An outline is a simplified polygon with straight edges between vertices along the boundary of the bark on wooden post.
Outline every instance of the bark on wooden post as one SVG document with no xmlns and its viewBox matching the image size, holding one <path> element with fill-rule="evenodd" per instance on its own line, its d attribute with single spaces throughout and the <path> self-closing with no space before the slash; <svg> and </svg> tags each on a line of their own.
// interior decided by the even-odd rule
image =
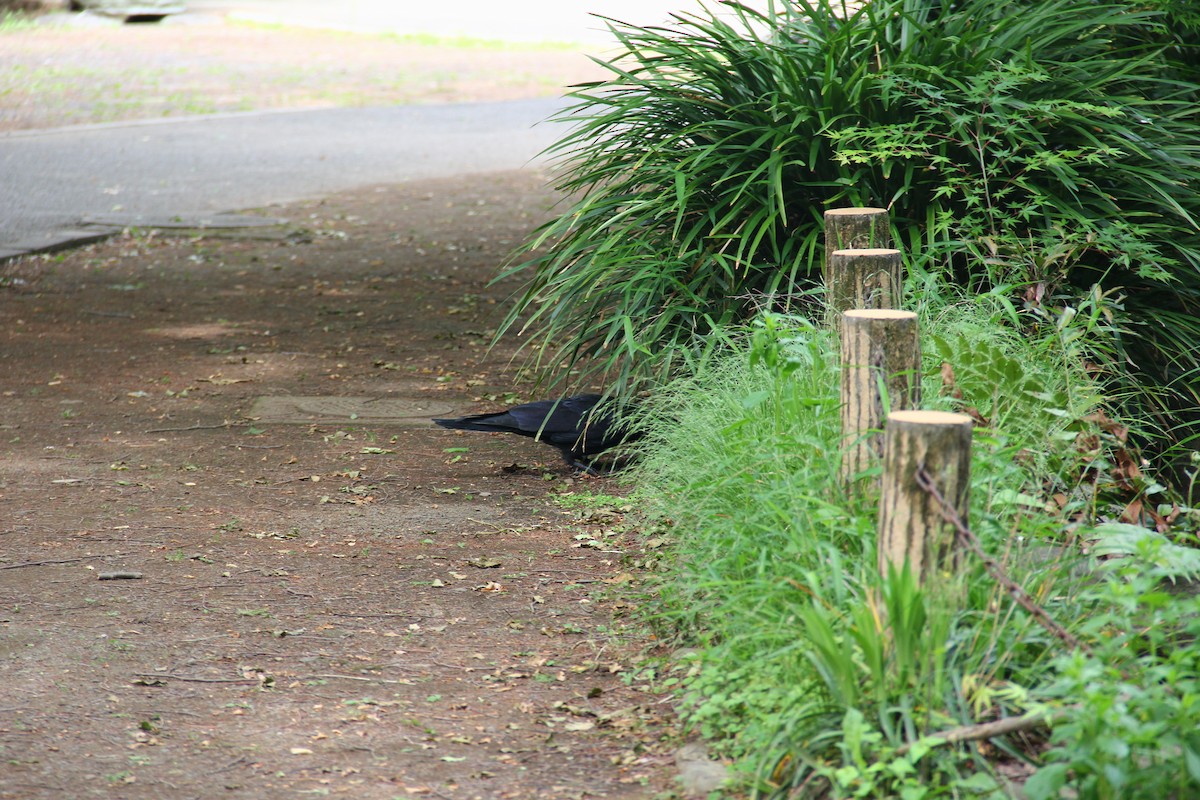
<svg viewBox="0 0 1200 800">
<path fill-rule="evenodd" d="M 825 244 L 826 262 L 833 251 L 845 249 L 891 248 L 890 223 L 887 209 L 870 207 L 828 209 L 824 214 Z"/>
<path fill-rule="evenodd" d="M 843 313 L 841 331 L 841 377 L 842 433 L 846 448 L 843 455 L 842 470 L 844 482 L 849 483 L 882 454 L 882 438 L 879 432 L 888 411 L 915 409 L 920 403 L 921 357 L 916 314 L 908 311 L 888 310 L 851 310 Z"/>
<path fill-rule="evenodd" d="M 902 268 L 900 251 L 894 249 L 872 248 L 836 250 L 829 254 L 826 275 L 826 293 L 827 307 L 834 320 L 843 312 L 853 309 L 884 309 L 895 308 L 900 304 L 902 287 Z"/>
<path fill-rule="evenodd" d="M 958 559 L 954 549 L 955 529 L 940 515 L 938 502 L 916 483 L 917 470 L 924 467 L 945 499 L 966 525 L 968 521 L 968 494 L 970 475 L 971 418 L 964 414 L 929 411 L 895 411 L 888 415 L 885 430 L 878 538 L 878 565 L 883 575 L 887 575 L 889 564 L 900 570 L 907 559 L 914 576 L 924 582 L 936 574 L 956 567 Z"/>
</svg>

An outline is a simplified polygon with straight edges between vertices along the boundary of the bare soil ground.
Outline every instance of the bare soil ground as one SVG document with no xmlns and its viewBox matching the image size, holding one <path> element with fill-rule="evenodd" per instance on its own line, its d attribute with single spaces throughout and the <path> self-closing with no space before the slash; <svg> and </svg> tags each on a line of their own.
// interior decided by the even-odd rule
<svg viewBox="0 0 1200 800">
<path fill-rule="evenodd" d="M 636 663 L 656 642 L 629 620 L 634 538 L 622 530 L 620 502 L 571 504 L 583 492 L 621 493 L 615 480 L 574 477 L 550 449 L 516 437 L 453 433 L 421 421 L 392 425 L 351 417 L 285 424 L 254 417 L 257 399 L 291 396 L 413 400 L 432 413 L 481 411 L 523 398 L 503 347 L 488 357 L 486 344 L 513 285 L 488 286 L 498 267 L 554 202 L 541 174 L 521 172 L 378 187 L 258 212 L 291 220 L 286 227 L 236 234 L 136 231 L 87 248 L 0 265 L 0 386 L 5 411 L 0 429 L 0 798 L 287 798 L 305 796 L 488 798 L 647 798 L 671 792 L 675 738 L 669 702 L 638 677 Z M 46 47 L 83 48 L 49 29 L 4 35 L 2 60 L 41 59 Z M 262 32 L 253 54 L 278 68 L 311 60 L 288 31 Z M 61 124 L 67 113 L 10 96 L 2 101 L 8 126 Z M 146 28 L 105 28 L 111 70 L 126 56 L 143 61 Z M 186 50 L 170 36 L 198 36 L 193 27 L 154 31 L 164 61 Z M 369 69 L 347 64 L 347 83 Z"/>
</svg>

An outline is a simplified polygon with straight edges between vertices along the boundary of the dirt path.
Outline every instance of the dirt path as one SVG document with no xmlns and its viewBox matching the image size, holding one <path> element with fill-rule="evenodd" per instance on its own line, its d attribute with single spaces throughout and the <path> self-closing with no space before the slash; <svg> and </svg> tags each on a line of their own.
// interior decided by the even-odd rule
<svg viewBox="0 0 1200 800">
<path fill-rule="evenodd" d="M 421 417 L 495 405 L 514 387 L 512 375 L 480 361 L 503 291 L 484 286 L 501 252 L 542 213 L 547 198 L 534 174 L 509 174 L 352 193 L 315 205 L 269 209 L 308 228 L 276 242 L 134 236 L 11 268 L 3 302 L 4 458 L 0 471 L 0 671 L 5 684 L 0 797 L 212 797 L 282 797 L 319 789 L 380 798 L 427 792 L 446 797 L 644 797 L 663 781 L 669 758 L 658 742 L 665 706 L 632 681 L 630 665 L 647 641 L 622 630 L 622 606 L 607 589 L 626 580 L 619 509 L 566 509 L 554 496 L 580 488 L 551 450 L 523 440 L 455 434 L 420 423 L 386 425 L 318 416 L 306 425 L 271 422 L 254 413 L 259 398 L 322 397 L 415 400 Z M 612 481 L 587 480 L 587 490 L 610 491 Z M 102 580 L 110 572 L 140 574 L 138 579 Z"/>
<path fill-rule="evenodd" d="M 236 235 L 137 232 L 84 249 L 0 265 L 0 372 L 5 416 L 0 422 L 0 798 L 279 798 L 305 796 L 488 798 L 652 797 L 671 787 L 673 742 L 669 705 L 639 678 L 633 664 L 654 642 L 629 624 L 621 589 L 632 577 L 619 502 L 577 505 L 572 492 L 615 492 L 613 481 L 574 478 L 561 467 L 554 451 L 524 440 L 456 434 L 429 426 L 427 416 L 501 406 L 518 385 L 502 353 L 484 361 L 486 343 L 511 286 L 486 286 L 504 256 L 544 215 L 553 198 L 535 172 L 367 188 L 318 202 L 260 210 L 290 220 L 287 226 Z M 373 420 L 374 408 L 410 409 L 411 419 Z M 342 398 L 340 406 L 314 414 L 311 398 Z"/>
</svg>

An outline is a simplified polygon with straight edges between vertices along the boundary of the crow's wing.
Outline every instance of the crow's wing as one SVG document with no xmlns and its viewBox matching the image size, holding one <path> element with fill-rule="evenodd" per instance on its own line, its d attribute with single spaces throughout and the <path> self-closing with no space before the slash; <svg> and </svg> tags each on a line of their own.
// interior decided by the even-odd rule
<svg viewBox="0 0 1200 800">
<path fill-rule="evenodd" d="M 433 419 L 434 423 L 444 428 L 485 432 L 508 432 L 526 435 L 533 435 L 520 429 L 518 421 L 508 412 L 482 414 L 450 419 Z"/>
<path fill-rule="evenodd" d="M 583 424 L 592 408 L 599 402 L 600 395 L 580 395 L 557 400 L 544 400 L 519 405 L 502 412 L 473 415 L 455 419 L 435 419 L 434 422 L 443 427 L 468 430 L 506 432 L 537 437 L 545 441 L 557 444 L 559 439 L 569 437 L 572 444 L 578 437 Z"/>
<path fill-rule="evenodd" d="M 542 400 L 515 406 L 503 412 L 476 415 L 455 419 L 434 419 L 435 423 L 446 428 L 496 432 L 508 432 L 531 437 L 561 450 L 566 461 L 574 467 L 591 470 L 588 460 L 608 449 L 637 438 L 637 433 L 629 430 L 609 413 L 592 414 L 603 397 L 597 394 L 584 394 L 553 400 Z"/>
<path fill-rule="evenodd" d="M 637 434 L 629 429 L 627 425 L 618 421 L 611 413 L 593 413 L 601 399 L 600 395 L 583 395 L 565 399 L 560 405 L 561 411 L 557 410 L 553 413 L 540 437 L 543 441 L 569 451 L 577 459 L 599 454 L 611 448 L 637 438 Z"/>
<path fill-rule="evenodd" d="M 518 429 L 526 433 L 556 444 L 565 437 L 569 437 L 572 444 L 579 436 L 588 415 L 601 399 L 599 395 L 589 394 L 568 397 L 557 401 L 553 400 L 538 401 L 514 407 L 506 412 L 515 422 Z"/>
</svg>

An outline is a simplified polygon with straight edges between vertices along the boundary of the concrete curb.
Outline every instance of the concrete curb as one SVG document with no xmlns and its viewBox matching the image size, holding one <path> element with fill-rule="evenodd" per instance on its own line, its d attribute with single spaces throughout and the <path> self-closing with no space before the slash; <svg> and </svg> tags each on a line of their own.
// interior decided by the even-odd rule
<svg viewBox="0 0 1200 800">
<path fill-rule="evenodd" d="M 12 242 L 0 242 L 0 263 L 29 255 L 49 253 L 100 242 L 129 228 L 205 230 L 240 229 L 274 227 L 288 224 L 286 219 L 237 214 L 176 215 L 160 214 L 108 213 L 85 216 L 80 222 L 80 227 L 62 229 Z"/>
<path fill-rule="evenodd" d="M 120 232 L 121 228 L 113 227 L 96 227 L 86 229 L 82 228 L 62 229 L 14 242 L 0 242 L 0 263 L 28 255 L 54 252 L 102 241 Z"/>
</svg>

